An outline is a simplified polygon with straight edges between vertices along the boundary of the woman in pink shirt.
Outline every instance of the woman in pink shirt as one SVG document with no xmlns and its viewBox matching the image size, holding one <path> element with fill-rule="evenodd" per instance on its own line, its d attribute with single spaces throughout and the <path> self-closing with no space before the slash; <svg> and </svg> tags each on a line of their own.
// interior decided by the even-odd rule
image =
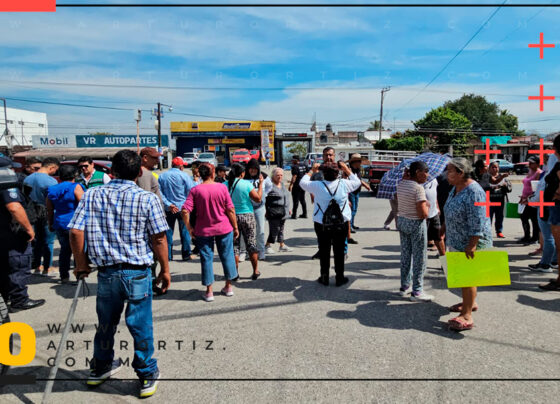
<svg viewBox="0 0 560 404">
<path fill-rule="evenodd" d="M 233 242 L 239 235 L 234 206 L 226 186 L 213 180 L 215 169 L 210 163 L 202 163 L 199 168 L 199 174 L 203 182 L 192 189 L 182 208 L 181 214 L 187 228 L 200 252 L 202 277 L 202 283 L 207 289 L 202 298 L 209 303 L 214 300 L 212 285 L 214 281 L 213 267 L 214 245 L 215 241 L 226 279 L 225 287 L 220 292 L 229 297 L 234 295 L 231 281 L 238 278 L 233 250 Z M 196 209 L 196 221 L 194 229 L 190 224 L 189 214 Z"/>
<path fill-rule="evenodd" d="M 528 158 L 529 168 L 529 172 L 523 180 L 523 186 L 522 193 L 519 204 L 521 205 L 525 205 L 521 218 L 524 233 L 524 237 L 517 241 L 519 243 L 526 244 L 526 245 L 535 243 L 539 241 L 539 230 L 537 214 L 538 214 L 537 208 L 528 205 L 528 198 L 534 193 L 531 186 L 531 181 L 538 181 L 542 172 L 540 168 L 540 159 L 536 156 L 532 156 Z M 533 231 L 531 236 L 531 227 L 530 222 L 532 222 Z"/>
</svg>

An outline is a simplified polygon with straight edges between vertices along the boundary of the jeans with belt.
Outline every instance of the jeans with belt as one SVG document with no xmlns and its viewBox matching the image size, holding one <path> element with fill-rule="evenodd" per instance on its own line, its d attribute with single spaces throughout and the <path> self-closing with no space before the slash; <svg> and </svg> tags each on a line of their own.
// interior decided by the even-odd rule
<svg viewBox="0 0 560 404">
<path fill-rule="evenodd" d="M 114 337 L 126 300 L 125 321 L 128 329 L 134 340 L 134 357 L 132 365 L 139 378 L 148 378 L 158 369 L 156 360 L 152 356 L 154 352 L 152 310 L 152 285 L 151 272 L 148 265 L 143 269 L 126 269 L 126 265 L 122 265 L 122 269 L 108 268 L 103 269 L 98 272 L 98 283 L 96 307 L 99 325 L 94 340 L 94 353 L 91 367 L 97 369 L 104 369 L 110 366 L 114 358 Z"/>
</svg>

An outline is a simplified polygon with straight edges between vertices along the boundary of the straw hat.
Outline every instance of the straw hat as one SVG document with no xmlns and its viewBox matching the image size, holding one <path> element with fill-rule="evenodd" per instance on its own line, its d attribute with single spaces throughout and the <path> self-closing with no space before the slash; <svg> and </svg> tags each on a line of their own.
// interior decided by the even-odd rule
<svg viewBox="0 0 560 404">
<path fill-rule="evenodd" d="M 355 161 L 362 161 L 362 157 L 359 153 L 355 153 L 350 156 L 349 164 Z"/>
</svg>

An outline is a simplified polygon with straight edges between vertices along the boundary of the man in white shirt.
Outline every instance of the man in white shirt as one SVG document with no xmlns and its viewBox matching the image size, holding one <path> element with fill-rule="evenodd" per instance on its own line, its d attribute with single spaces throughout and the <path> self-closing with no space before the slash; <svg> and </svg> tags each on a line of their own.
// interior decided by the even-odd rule
<svg viewBox="0 0 560 404">
<path fill-rule="evenodd" d="M 425 191 L 427 200 L 429 204 L 429 208 L 427 222 L 427 227 L 428 243 L 434 242 L 440 256 L 445 256 L 445 245 L 440 233 L 441 227 L 440 216 L 440 212 L 437 200 L 437 189 L 438 183 L 436 178 L 423 184 Z"/>
</svg>

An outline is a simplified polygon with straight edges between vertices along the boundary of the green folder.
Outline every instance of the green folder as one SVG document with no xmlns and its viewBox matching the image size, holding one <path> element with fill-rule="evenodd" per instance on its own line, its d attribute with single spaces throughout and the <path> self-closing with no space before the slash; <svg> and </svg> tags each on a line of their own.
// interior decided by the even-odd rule
<svg viewBox="0 0 560 404">
<path fill-rule="evenodd" d="M 508 259 L 508 255 L 506 251 L 490 250 L 483 250 L 479 251 L 475 251 L 473 259 L 467 259 L 464 252 L 449 252 L 446 254 L 447 262 L 447 280 L 448 288 L 508 285 L 511 285 Z"/>
</svg>

